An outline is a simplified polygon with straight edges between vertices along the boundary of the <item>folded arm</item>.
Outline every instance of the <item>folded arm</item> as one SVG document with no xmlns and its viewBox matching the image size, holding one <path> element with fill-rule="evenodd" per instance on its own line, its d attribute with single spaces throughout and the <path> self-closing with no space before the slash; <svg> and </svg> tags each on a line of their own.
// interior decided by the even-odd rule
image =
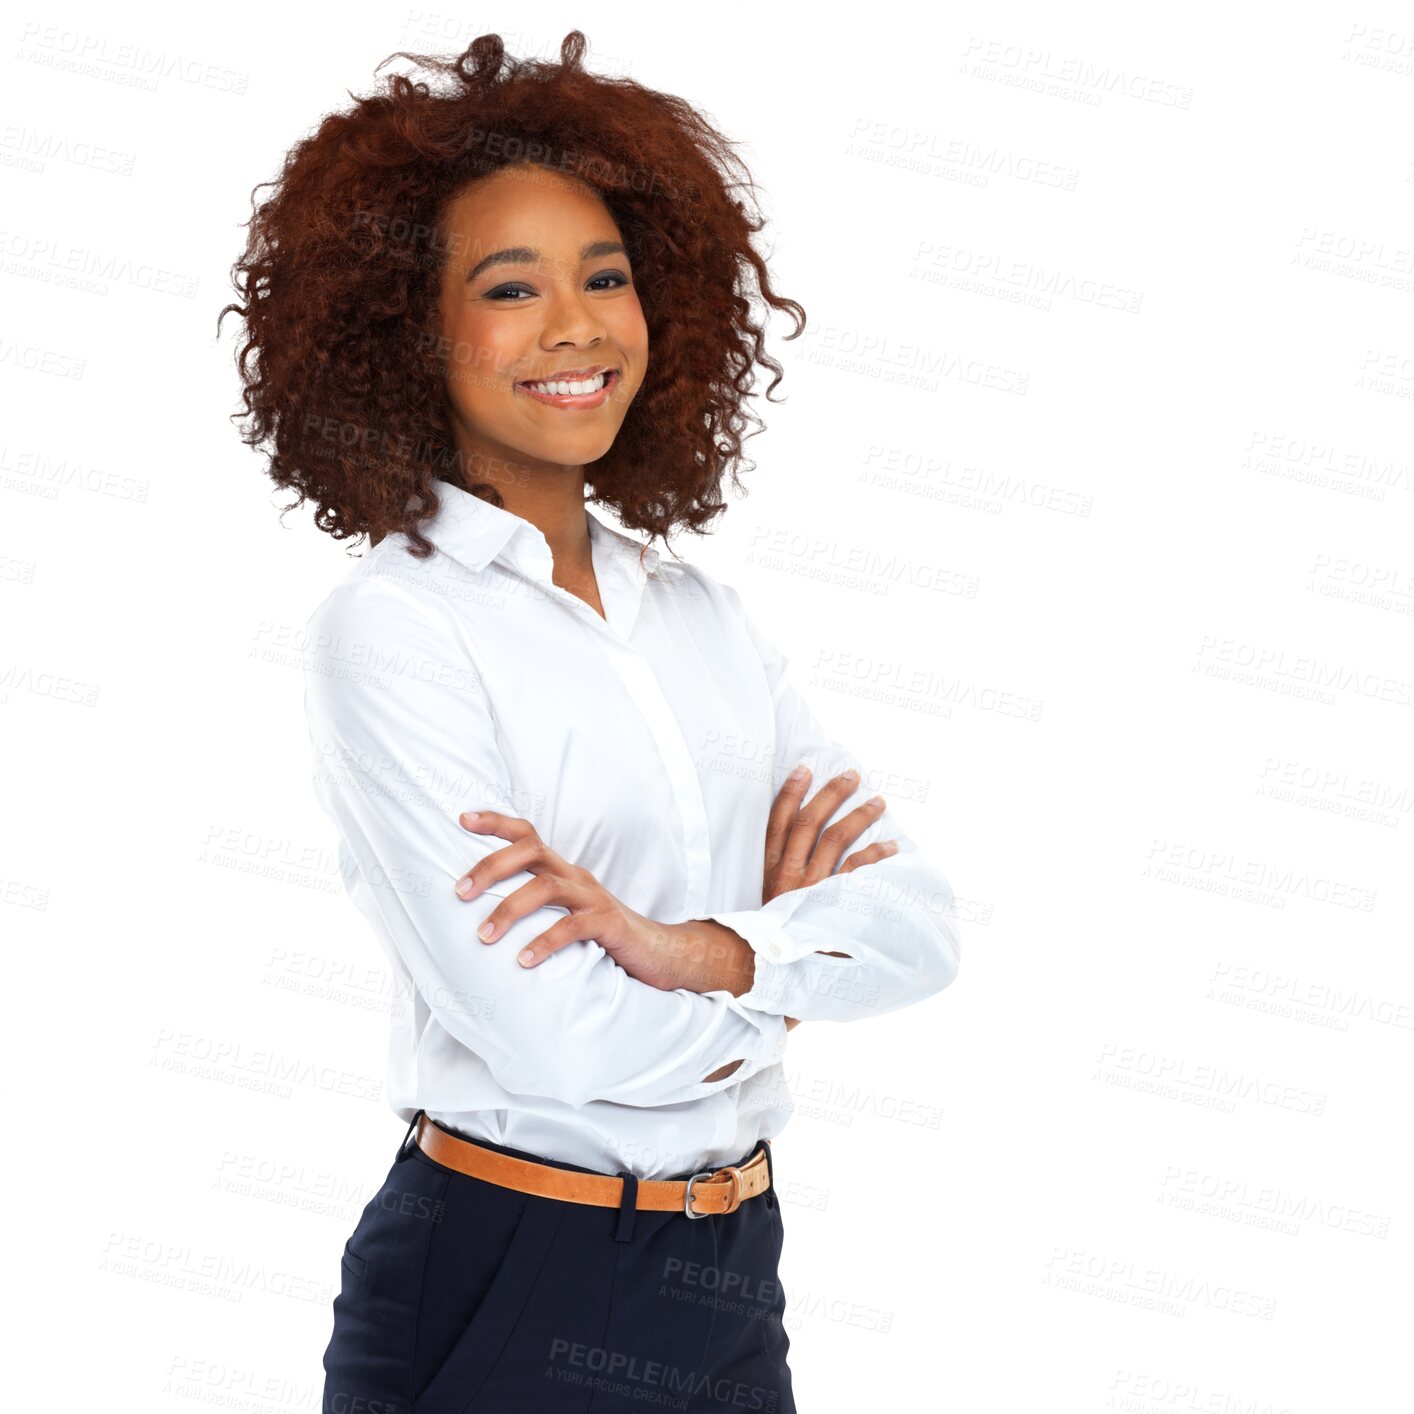
<svg viewBox="0 0 1414 1414">
<path fill-rule="evenodd" d="M 482 808 L 528 814 L 511 781 L 475 664 L 445 606 L 424 601 L 394 583 L 363 576 L 337 586 L 310 618 L 304 694 L 316 796 L 337 829 L 394 952 L 438 1025 L 482 1060 L 505 1090 L 547 1096 L 575 1105 L 601 1099 L 640 1107 L 676 1104 L 712 1094 L 781 1059 L 785 1022 L 726 994 L 660 990 L 630 977 L 595 940 L 564 948 L 528 970 L 515 960 L 520 948 L 567 913 L 548 906 L 517 920 L 495 946 L 482 945 L 475 932 L 498 902 L 534 877 L 522 871 L 465 903 L 454 894 L 454 881 L 503 841 L 470 833 L 457 822 L 462 810 Z"/>
<path fill-rule="evenodd" d="M 961 944 L 950 917 L 953 892 L 946 878 L 918 850 L 897 810 L 889 805 L 850 848 L 862 849 L 880 839 L 897 841 L 895 854 L 775 897 L 761 907 L 710 913 L 708 918 L 736 932 L 755 952 L 754 985 L 737 999 L 741 1005 L 775 1015 L 811 1020 L 854 1020 L 887 1013 L 935 994 L 956 977 Z M 756 628 L 733 587 L 720 585 L 735 611 L 740 615 L 760 655 L 772 695 L 775 717 L 774 786 L 801 761 L 812 770 L 812 796 L 828 779 L 851 768 L 860 771 L 859 785 L 830 818 L 832 824 L 873 794 L 858 758 L 826 733 L 787 673 L 788 659 Z"/>
</svg>

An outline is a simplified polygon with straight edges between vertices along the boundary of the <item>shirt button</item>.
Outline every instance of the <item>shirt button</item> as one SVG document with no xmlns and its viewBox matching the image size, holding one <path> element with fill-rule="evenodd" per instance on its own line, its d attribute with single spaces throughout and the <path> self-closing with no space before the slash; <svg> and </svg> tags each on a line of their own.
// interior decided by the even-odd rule
<svg viewBox="0 0 1414 1414">
<path fill-rule="evenodd" d="M 780 942 L 773 937 L 763 942 L 762 951 L 768 960 L 779 961 L 783 952 Z"/>
</svg>

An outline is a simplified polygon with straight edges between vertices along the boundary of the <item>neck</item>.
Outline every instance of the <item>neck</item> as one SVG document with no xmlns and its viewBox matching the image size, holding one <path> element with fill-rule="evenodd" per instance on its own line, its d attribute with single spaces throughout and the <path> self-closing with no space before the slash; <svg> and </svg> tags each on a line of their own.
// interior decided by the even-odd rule
<svg viewBox="0 0 1414 1414">
<path fill-rule="evenodd" d="M 500 495 L 505 509 L 535 526 L 543 535 L 550 549 L 555 564 L 557 581 L 581 578 L 592 571 L 591 546 L 586 518 L 584 467 L 547 466 L 530 471 L 525 468 L 501 469 L 498 474 L 478 468 L 472 480 L 492 484 Z"/>
</svg>

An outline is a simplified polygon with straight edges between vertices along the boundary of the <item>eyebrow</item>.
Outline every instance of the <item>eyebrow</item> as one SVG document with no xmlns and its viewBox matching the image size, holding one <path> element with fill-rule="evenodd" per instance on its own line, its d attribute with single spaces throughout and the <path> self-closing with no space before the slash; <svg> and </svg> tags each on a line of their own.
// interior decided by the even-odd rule
<svg viewBox="0 0 1414 1414">
<path fill-rule="evenodd" d="M 528 264 L 540 259 L 540 251 L 529 247 L 513 247 L 494 252 L 483 259 L 470 271 L 467 277 L 468 284 L 488 268 L 501 264 Z M 611 240 L 600 240 L 585 245 L 581 251 L 580 262 L 614 254 L 628 254 L 622 242 Z"/>
</svg>

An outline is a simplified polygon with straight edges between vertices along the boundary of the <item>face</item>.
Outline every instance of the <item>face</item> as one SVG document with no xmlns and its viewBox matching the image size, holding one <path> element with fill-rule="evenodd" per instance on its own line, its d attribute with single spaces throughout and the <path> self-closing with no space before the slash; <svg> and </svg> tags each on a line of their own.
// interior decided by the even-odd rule
<svg viewBox="0 0 1414 1414">
<path fill-rule="evenodd" d="M 524 163 L 476 180 L 451 203 L 443 224 L 449 254 L 440 279 L 440 332 L 449 353 L 446 384 L 450 416 L 465 463 L 488 479 L 510 480 L 536 470 L 584 466 L 602 457 L 611 447 L 646 373 L 649 336 L 619 228 L 602 201 L 579 180 Z"/>
</svg>

